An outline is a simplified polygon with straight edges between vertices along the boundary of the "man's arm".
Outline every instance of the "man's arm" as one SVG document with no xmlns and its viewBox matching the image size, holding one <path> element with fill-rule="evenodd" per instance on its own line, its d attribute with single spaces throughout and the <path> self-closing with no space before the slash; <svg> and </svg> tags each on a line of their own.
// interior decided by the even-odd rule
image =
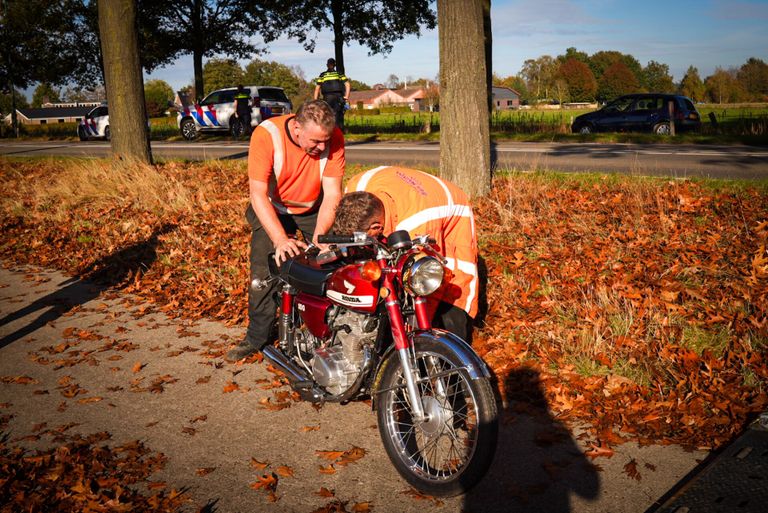
<svg viewBox="0 0 768 513">
<path fill-rule="evenodd" d="M 275 249 L 275 257 L 278 263 L 290 257 L 299 255 L 307 245 L 301 241 L 294 239 L 288 237 L 279 220 L 277 214 L 268 197 L 268 183 L 259 180 L 249 179 L 250 201 L 260 223 L 272 242 Z"/>
<path fill-rule="evenodd" d="M 350 95 L 351 89 L 351 82 L 347 79 L 345 83 L 345 97 L 348 101 Z"/>
<path fill-rule="evenodd" d="M 342 181 L 342 176 L 337 177 L 325 177 L 322 179 L 323 199 L 318 212 L 318 215 L 313 237 L 313 242 L 317 245 L 317 237 L 327 233 L 334 223 L 336 211 L 342 196 L 342 191 L 341 187 Z"/>
<path fill-rule="evenodd" d="M 321 90 L 319 83 L 318 86 L 317 84 L 314 91 L 314 95 L 313 99 L 316 100 L 319 98 Z"/>
</svg>

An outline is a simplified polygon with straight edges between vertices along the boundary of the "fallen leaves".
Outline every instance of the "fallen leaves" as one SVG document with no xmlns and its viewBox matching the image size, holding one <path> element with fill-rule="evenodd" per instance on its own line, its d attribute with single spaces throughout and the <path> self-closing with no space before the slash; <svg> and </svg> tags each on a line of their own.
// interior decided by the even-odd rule
<svg viewBox="0 0 768 513">
<path fill-rule="evenodd" d="M 332 451 L 316 450 L 315 453 L 319 458 L 327 460 L 331 462 L 330 464 L 319 466 L 319 472 L 323 474 L 334 474 L 336 471 L 336 467 L 345 466 L 356 462 L 366 455 L 365 449 L 353 445 L 353 447 L 345 451 Z"/>
</svg>

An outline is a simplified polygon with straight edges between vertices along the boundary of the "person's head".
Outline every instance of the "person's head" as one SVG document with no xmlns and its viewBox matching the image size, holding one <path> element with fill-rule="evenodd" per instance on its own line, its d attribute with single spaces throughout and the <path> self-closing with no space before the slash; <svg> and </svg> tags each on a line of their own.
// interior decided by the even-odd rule
<svg viewBox="0 0 768 513">
<path fill-rule="evenodd" d="M 315 100 L 306 102 L 300 106 L 295 115 L 292 135 L 294 139 L 305 152 L 312 156 L 318 156 L 325 150 L 331 139 L 335 126 L 335 114 L 328 104 L 322 100 Z"/>
<path fill-rule="evenodd" d="M 239 92 L 243 92 L 244 90 L 244 86 L 242 84 L 238 84 L 240 85 L 237 85 L 237 91 Z"/>
<path fill-rule="evenodd" d="M 330 71 L 331 70 L 336 67 L 336 62 L 334 58 L 329 58 L 327 61 L 327 67 Z"/>
<path fill-rule="evenodd" d="M 337 208 L 335 221 L 331 231 L 337 234 L 350 234 L 354 232 L 365 232 L 371 236 L 379 236 L 383 234 L 385 215 L 385 210 L 382 201 L 372 193 L 361 191 L 354 191 L 343 196 Z"/>
</svg>

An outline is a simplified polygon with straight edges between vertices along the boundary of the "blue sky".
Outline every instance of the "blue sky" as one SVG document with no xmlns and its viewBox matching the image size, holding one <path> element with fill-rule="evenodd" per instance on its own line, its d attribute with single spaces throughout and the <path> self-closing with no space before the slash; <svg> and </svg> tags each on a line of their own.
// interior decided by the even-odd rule
<svg viewBox="0 0 768 513">
<path fill-rule="evenodd" d="M 702 79 L 713 73 L 716 67 L 738 67 L 750 57 L 756 57 L 768 62 L 768 0 L 647 0 L 643 1 L 617 0 L 492 0 L 493 48 L 494 73 L 503 77 L 517 74 L 525 60 L 547 54 L 556 56 L 572 46 L 589 54 L 602 50 L 616 50 L 633 55 L 643 65 L 652 60 L 667 64 L 675 80 L 679 81 L 690 65 L 696 66 Z M 392 73 L 402 80 L 422 78 L 436 79 L 439 71 L 438 34 L 436 29 L 422 34 L 421 38 L 411 37 L 396 43 L 392 52 L 385 56 L 368 56 L 366 49 L 355 44 L 345 48 L 346 75 L 371 85 L 385 82 Z M 325 70 L 324 61 L 333 54 L 332 35 L 329 31 L 320 35 L 314 54 L 307 52 L 296 42 L 284 38 L 269 45 L 267 53 L 259 58 L 301 68 L 307 80 Z M 192 82 L 192 56 L 183 56 L 173 65 L 156 71 L 146 77 L 164 79 L 176 89 Z"/>
</svg>

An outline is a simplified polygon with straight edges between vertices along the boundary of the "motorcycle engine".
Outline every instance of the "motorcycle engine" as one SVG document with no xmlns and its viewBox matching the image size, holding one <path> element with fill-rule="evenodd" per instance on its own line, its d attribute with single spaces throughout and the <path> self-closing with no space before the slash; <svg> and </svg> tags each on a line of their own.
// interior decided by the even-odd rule
<svg viewBox="0 0 768 513">
<path fill-rule="evenodd" d="M 312 362 L 312 369 L 316 382 L 332 394 L 337 395 L 347 390 L 355 381 L 362 369 L 363 359 L 363 345 L 372 345 L 376 337 L 377 320 L 374 316 L 343 310 L 335 318 L 333 325 L 337 330 L 334 345 L 316 348 Z"/>
</svg>

